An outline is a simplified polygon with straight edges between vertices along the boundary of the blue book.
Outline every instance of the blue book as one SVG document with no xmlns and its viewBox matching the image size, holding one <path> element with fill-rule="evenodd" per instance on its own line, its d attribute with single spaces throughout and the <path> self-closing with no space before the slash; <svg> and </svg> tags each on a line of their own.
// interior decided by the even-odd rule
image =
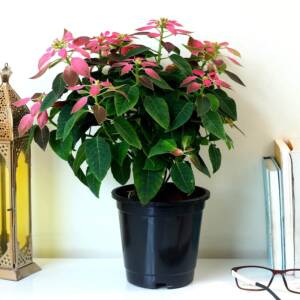
<svg viewBox="0 0 300 300">
<path fill-rule="evenodd" d="M 281 175 L 281 171 L 279 167 L 274 158 L 270 157 L 263 157 L 263 169 L 265 200 L 266 219 L 267 239 L 267 246 L 269 262 L 271 267 L 275 269 L 285 269 L 284 235 L 283 208 L 282 185 Z"/>
</svg>

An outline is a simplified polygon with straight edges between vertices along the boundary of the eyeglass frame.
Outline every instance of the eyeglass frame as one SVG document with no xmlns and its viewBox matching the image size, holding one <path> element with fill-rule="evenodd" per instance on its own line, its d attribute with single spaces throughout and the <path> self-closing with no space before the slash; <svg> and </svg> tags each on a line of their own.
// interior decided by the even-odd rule
<svg viewBox="0 0 300 300">
<path fill-rule="evenodd" d="M 253 265 L 246 265 L 244 266 L 234 267 L 230 270 L 236 274 L 232 274 L 235 280 L 236 284 L 239 289 L 250 291 L 263 291 L 269 288 L 273 281 L 275 276 L 280 274 L 282 278 L 285 286 L 288 291 L 296 294 L 300 294 L 300 291 L 298 292 L 289 289 L 285 275 L 288 272 L 299 271 L 300 273 L 300 269 L 297 268 L 293 269 L 287 269 L 281 270 L 268 268 L 268 267 Z M 258 268 L 267 270 L 272 272 L 272 276 L 268 284 L 267 285 L 263 285 L 258 282 L 253 281 L 248 279 L 242 275 L 238 274 L 238 270 L 242 269 L 245 268 Z M 256 286 L 261 287 L 258 289 L 249 289 L 240 287 L 238 283 L 238 278 L 234 275 L 237 274 L 242 278 L 241 280 Z M 256 285 L 257 282 L 260 285 Z"/>
</svg>

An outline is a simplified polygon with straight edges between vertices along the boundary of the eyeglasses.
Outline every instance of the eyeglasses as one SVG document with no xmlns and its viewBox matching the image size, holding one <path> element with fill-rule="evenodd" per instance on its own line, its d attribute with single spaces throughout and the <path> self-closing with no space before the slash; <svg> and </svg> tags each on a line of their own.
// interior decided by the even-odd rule
<svg viewBox="0 0 300 300">
<path fill-rule="evenodd" d="M 236 267 L 232 268 L 232 274 L 238 287 L 241 289 L 249 291 L 261 291 L 265 290 L 269 292 L 276 300 L 281 299 L 269 288 L 276 274 L 277 275 L 281 275 L 285 286 L 288 291 L 295 293 L 300 294 L 300 269 L 274 270 L 269 268 L 258 266 L 254 266 L 250 265 L 248 266 L 244 266 Z"/>
</svg>

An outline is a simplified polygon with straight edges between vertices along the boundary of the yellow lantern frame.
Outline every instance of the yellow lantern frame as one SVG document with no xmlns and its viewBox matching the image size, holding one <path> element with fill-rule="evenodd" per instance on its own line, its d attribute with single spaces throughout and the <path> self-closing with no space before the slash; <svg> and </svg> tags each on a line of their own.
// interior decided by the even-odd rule
<svg viewBox="0 0 300 300">
<path fill-rule="evenodd" d="M 20 137 L 18 133 L 17 127 L 22 117 L 30 112 L 26 107 L 17 107 L 12 104 L 20 98 L 9 84 L 9 79 L 11 72 L 7 63 L 1 73 L 2 84 L 0 86 L 0 278 L 17 281 L 41 269 L 33 262 L 32 251 L 32 235 L 31 212 L 31 184 L 30 163 L 31 157 L 30 150 L 27 150 L 28 135 Z"/>
</svg>

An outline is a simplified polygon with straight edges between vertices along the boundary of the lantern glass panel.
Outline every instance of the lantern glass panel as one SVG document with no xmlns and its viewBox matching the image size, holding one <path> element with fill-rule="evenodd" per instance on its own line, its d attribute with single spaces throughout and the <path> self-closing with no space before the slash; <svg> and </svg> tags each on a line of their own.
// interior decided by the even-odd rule
<svg viewBox="0 0 300 300">
<path fill-rule="evenodd" d="M 11 236 L 11 213 L 10 208 L 11 210 L 10 191 L 10 177 L 9 170 L 4 157 L 0 153 L 0 255 L 3 255 L 7 250 L 7 245 L 10 240 Z"/>
<path fill-rule="evenodd" d="M 30 187 L 29 178 L 30 178 L 28 156 L 30 156 L 23 151 L 21 151 L 18 157 L 16 169 L 16 197 L 17 231 L 17 238 L 19 245 L 21 249 L 27 245 L 28 239 L 30 235 L 30 194 L 29 185 Z"/>
</svg>

